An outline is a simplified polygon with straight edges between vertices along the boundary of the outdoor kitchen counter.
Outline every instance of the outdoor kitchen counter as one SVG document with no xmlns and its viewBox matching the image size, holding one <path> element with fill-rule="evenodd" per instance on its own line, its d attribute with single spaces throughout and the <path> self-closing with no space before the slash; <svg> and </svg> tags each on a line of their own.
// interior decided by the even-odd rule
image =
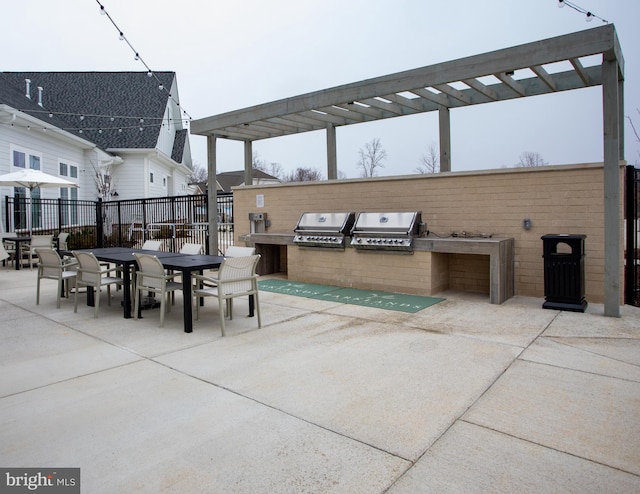
<svg viewBox="0 0 640 494">
<path fill-rule="evenodd" d="M 503 237 L 479 238 L 457 237 L 441 238 L 429 236 L 414 239 L 414 250 L 432 252 L 452 254 L 469 254 L 490 255 L 490 303 L 495 304 L 501 304 L 513 296 L 515 287 L 514 260 L 514 239 Z"/>
<path fill-rule="evenodd" d="M 478 238 L 470 237 L 453 237 L 441 238 L 430 235 L 425 237 L 414 238 L 414 252 L 429 252 L 447 254 L 465 254 L 488 255 L 490 268 L 490 304 L 501 304 L 513 296 L 515 284 L 514 261 L 514 239 L 505 237 Z M 240 236 L 240 240 L 251 246 L 262 245 L 295 245 L 293 241 L 294 233 L 254 233 Z M 351 249 L 347 242 L 347 249 Z"/>
</svg>

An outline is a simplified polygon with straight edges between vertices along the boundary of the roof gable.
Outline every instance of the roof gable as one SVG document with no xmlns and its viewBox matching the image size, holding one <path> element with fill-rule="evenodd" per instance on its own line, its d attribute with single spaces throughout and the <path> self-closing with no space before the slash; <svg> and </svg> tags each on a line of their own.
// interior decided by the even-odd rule
<svg viewBox="0 0 640 494">
<path fill-rule="evenodd" d="M 159 90 L 156 76 L 164 86 L 170 89 L 175 78 L 175 72 L 156 72 L 154 77 L 148 77 L 147 72 L 4 72 L 2 77 L 23 95 L 20 101 L 12 98 L 11 106 L 31 114 L 36 114 L 45 122 L 49 119 L 48 112 L 52 112 L 60 125 L 55 125 L 93 142 L 103 149 L 113 148 L 151 149 L 156 147 L 163 117 L 168 103 L 169 95 L 167 91 Z M 24 97 L 25 79 L 31 79 L 32 100 Z M 35 102 L 38 86 L 43 88 L 42 109 Z M 0 98 L 11 96 L 0 91 Z"/>
</svg>

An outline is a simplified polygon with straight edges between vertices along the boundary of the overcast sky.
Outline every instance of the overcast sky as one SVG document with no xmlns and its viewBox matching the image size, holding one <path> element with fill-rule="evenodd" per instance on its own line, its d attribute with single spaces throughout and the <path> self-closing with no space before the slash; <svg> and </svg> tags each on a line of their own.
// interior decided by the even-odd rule
<svg viewBox="0 0 640 494">
<path fill-rule="evenodd" d="M 557 8 L 557 0 L 267 0 L 101 0 L 103 6 L 152 70 L 177 72 L 181 106 L 196 119 L 313 91 L 601 26 L 599 18 L 587 23 L 583 15 L 567 7 Z M 524 151 L 538 152 L 550 165 L 602 161 L 602 93 L 599 87 L 551 95 L 457 109 L 451 112 L 453 172 L 515 165 Z M 133 71 L 146 70 L 118 34 L 95 0 L 23 0 L 4 7 L 2 71 Z M 425 114 L 337 128 L 338 169 L 348 177 L 357 177 L 358 150 L 374 138 L 379 138 L 389 157 L 379 175 L 412 174 L 430 145 L 438 142 L 437 111 Z M 625 59 L 625 111 L 640 132 L 640 0 L 575 0 L 576 4 L 615 24 Z M 326 178 L 326 140 L 324 131 L 254 142 L 253 148 L 262 161 L 280 163 L 286 172 L 299 167 L 318 168 Z M 237 142 L 218 140 L 218 172 L 243 169 L 243 145 Z M 625 118 L 626 158 L 631 164 L 640 163 L 640 146 Z M 206 167 L 206 137 L 190 136 L 194 163 Z"/>
</svg>

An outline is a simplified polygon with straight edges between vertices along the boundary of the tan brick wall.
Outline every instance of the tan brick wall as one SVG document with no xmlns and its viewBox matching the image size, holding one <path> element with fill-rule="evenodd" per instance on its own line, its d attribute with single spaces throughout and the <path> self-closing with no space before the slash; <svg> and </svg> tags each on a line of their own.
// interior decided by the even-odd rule
<svg viewBox="0 0 640 494">
<path fill-rule="evenodd" d="M 292 232 L 301 213 L 308 211 L 409 211 L 420 210 L 429 230 L 441 236 L 455 232 L 484 233 L 515 238 L 515 294 L 540 297 L 544 295 L 541 235 L 553 233 L 586 234 L 585 281 L 587 300 L 596 303 L 603 301 L 604 239 L 604 201 L 602 164 L 584 164 L 437 174 L 245 187 L 234 189 L 235 237 L 249 233 L 248 212 L 266 212 L 271 223 L 268 232 Z M 394 260 L 395 255 L 360 254 L 354 259 L 346 255 L 342 261 L 332 251 L 318 253 L 314 262 L 296 248 L 288 247 L 288 272 L 316 279 L 316 273 L 334 263 L 351 259 L 359 266 L 351 266 L 352 279 L 336 273 L 342 283 L 372 287 L 381 276 L 394 276 L 394 265 L 404 265 L 404 261 Z M 488 293 L 488 256 L 441 255 L 427 263 L 431 271 L 435 265 L 442 287 L 461 288 Z M 423 273 L 417 270 L 427 268 L 419 263 L 412 269 L 407 269 L 405 282 L 408 287 L 419 287 Z M 257 194 L 264 195 L 264 209 L 255 208 Z M 526 231 L 522 225 L 525 218 L 531 219 L 532 228 Z"/>
<path fill-rule="evenodd" d="M 315 249 L 311 250 L 289 247 L 288 252 L 288 278 L 292 280 L 366 289 L 383 290 L 404 293 L 430 295 L 442 290 L 434 287 L 432 281 L 432 260 L 435 256 L 428 252 L 416 252 L 410 255 L 368 252 L 364 253 L 349 248 L 339 252 Z"/>
</svg>

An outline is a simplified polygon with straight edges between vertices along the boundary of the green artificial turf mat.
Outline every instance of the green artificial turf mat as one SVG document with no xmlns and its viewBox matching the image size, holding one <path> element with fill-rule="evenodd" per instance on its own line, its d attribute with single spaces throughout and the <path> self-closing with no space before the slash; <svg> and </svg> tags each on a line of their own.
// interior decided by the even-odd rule
<svg viewBox="0 0 640 494">
<path fill-rule="evenodd" d="M 373 307 L 410 313 L 414 313 L 444 300 L 443 298 L 424 296 L 401 294 L 381 291 L 356 289 L 333 286 L 273 279 L 259 280 L 259 286 L 261 290 L 315 299 L 369 307 Z"/>
<path fill-rule="evenodd" d="M 317 284 L 306 283 L 275 279 L 259 280 L 259 289 L 266 291 L 310 298 L 326 292 L 338 289 L 339 287 Z"/>
</svg>

